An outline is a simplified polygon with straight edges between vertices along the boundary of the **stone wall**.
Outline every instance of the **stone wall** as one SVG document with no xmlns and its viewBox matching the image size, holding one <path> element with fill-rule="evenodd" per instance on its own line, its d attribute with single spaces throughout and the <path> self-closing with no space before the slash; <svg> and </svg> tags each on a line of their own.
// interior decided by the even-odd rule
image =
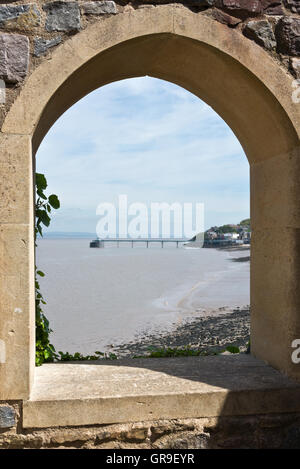
<svg viewBox="0 0 300 469">
<path fill-rule="evenodd" d="M 49 2 L 40 0 L 33 1 L 10 1 L 0 3 L 0 80 L 5 83 L 6 91 L 6 104 L 0 104 L 0 125 L 26 78 L 41 62 L 51 59 L 51 53 L 71 35 L 77 34 L 92 22 L 103 21 L 110 15 L 118 15 L 127 10 L 141 8 L 155 8 L 155 4 L 177 3 L 172 0 L 147 0 L 91 1 L 75 0 L 65 1 L 61 0 Z M 224 28 L 234 28 L 250 40 L 254 41 L 269 52 L 274 58 L 282 63 L 295 78 L 300 78 L 300 4 L 298 0 L 185 0 L 176 2 L 182 3 L 197 15 L 208 15 L 218 22 L 224 24 Z"/>
<path fill-rule="evenodd" d="M 0 402 L 0 447 L 5 448 L 35 447 L 124 448 L 220 448 L 224 447 L 277 448 L 300 447 L 300 414 L 292 414 L 212 419 L 198 419 L 143 422 L 132 424 L 71 428 L 66 429 L 22 430 L 22 402 Z M 103 21 L 112 15 L 122 15 L 124 11 L 142 8 L 155 8 L 158 3 L 170 3 L 166 0 L 104 1 L 57 1 L 51 2 L 38 0 L 31 2 L 18 0 L 0 3 L 0 98 L 6 93 L 6 98 L 0 106 L 0 125 L 27 78 L 39 65 L 50 60 L 53 52 L 71 36 L 79 34 L 91 24 Z M 263 48 L 295 78 L 300 79 L 300 0 L 185 0 L 184 5 L 195 15 L 206 15 L 227 28 L 233 28 L 250 41 L 254 41 Z M 286 172 L 277 169 L 286 167 L 274 161 L 277 171 L 271 172 L 269 164 L 265 174 L 279 175 L 285 185 L 285 173 L 288 183 L 284 187 L 293 187 L 291 174 L 298 174 L 298 161 L 296 157 L 295 172 L 290 171 L 293 166 L 288 166 Z M 294 207 L 294 193 L 277 206 L 281 208 Z M 15 172 L 16 148 L 8 148 L 8 155 L 14 154 L 14 162 L 11 167 Z M 294 245 L 291 240 L 290 257 L 284 253 L 285 258 L 293 258 L 295 251 Z M 24 137 L 24 147 L 17 149 L 22 156 L 28 143 Z M 258 179 L 264 183 L 260 194 L 265 194 L 266 177 Z M 288 193 L 277 188 L 281 185 L 276 178 L 276 193 Z M 268 267 L 268 275 L 278 281 L 278 276 L 271 275 Z M 277 238 L 282 241 L 282 229 Z M 298 227 L 295 231 L 295 240 L 298 235 Z M 13 256 L 6 256 L 10 263 Z M 263 278 L 264 269 L 259 266 Z M 14 137 L 10 135 L 10 140 L 15 142 Z M 276 275 L 278 267 L 274 264 Z"/>
<path fill-rule="evenodd" d="M 275 414 L 251 416 L 167 420 L 152 421 L 122 424 L 76 427 L 60 428 L 49 428 L 41 430 L 34 429 L 22 430 L 21 425 L 22 406 L 19 402 L 0 403 L 0 449 L 41 448 L 120 449 L 207 449 L 250 448 L 260 449 L 267 448 L 287 448 L 292 449 L 300 447 L 300 414 Z"/>
</svg>

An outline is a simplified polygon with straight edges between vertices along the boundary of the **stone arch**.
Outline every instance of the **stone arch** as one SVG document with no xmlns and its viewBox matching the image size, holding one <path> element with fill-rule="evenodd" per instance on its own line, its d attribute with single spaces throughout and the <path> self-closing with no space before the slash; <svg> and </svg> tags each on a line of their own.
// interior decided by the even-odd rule
<svg viewBox="0 0 300 469">
<path fill-rule="evenodd" d="M 300 378 L 300 370 L 291 360 L 291 342 L 300 337 L 299 294 L 297 290 L 300 266 L 299 236 L 300 220 L 299 201 L 299 106 L 292 101 L 293 78 L 264 50 L 235 31 L 215 22 L 209 17 L 197 15 L 185 7 L 177 5 L 164 5 L 153 8 L 130 10 L 88 26 L 84 31 L 70 38 L 55 50 L 50 60 L 43 61 L 27 79 L 6 117 L 1 130 L 1 157 L 4 162 L 3 183 L 5 188 L 0 229 L 0 253 L 2 266 L 1 317 L 0 336 L 6 347 L 6 359 L 0 370 L 0 399 L 28 399 L 34 375 L 34 272 L 32 156 L 44 136 L 58 117 L 73 104 L 95 88 L 119 79 L 148 75 L 173 82 L 189 90 L 212 106 L 229 125 L 240 141 L 249 160 L 251 175 L 251 214 L 253 234 L 251 273 L 251 345 L 253 354 L 293 377 Z"/>
</svg>

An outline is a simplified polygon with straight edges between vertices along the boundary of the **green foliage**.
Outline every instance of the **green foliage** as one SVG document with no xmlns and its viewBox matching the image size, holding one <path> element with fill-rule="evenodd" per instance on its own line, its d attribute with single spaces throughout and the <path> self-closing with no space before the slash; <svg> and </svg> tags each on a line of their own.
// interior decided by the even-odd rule
<svg viewBox="0 0 300 469">
<path fill-rule="evenodd" d="M 56 357 L 56 353 L 54 348 L 49 340 L 49 336 L 52 331 L 49 326 L 49 321 L 43 313 L 42 309 L 42 305 L 47 303 L 44 300 L 40 291 L 40 287 L 39 283 L 37 279 L 37 275 L 45 276 L 42 272 L 36 271 L 35 289 L 36 293 L 35 295 L 36 307 L 36 365 L 39 366 L 45 362 L 51 362 Z"/>
<path fill-rule="evenodd" d="M 50 195 L 48 199 L 49 203 L 52 208 L 56 209 L 60 208 L 60 203 L 57 196 L 53 194 L 51 195 Z"/>
<path fill-rule="evenodd" d="M 237 233 L 243 230 L 250 231 L 251 231 L 250 217 L 246 219 L 242 220 L 239 224 L 240 225 L 233 225 L 227 224 L 217 227 L 217 226 L 210 228 L 213 229 L 217 234 L 232 233 Z M 209 239 L 208 230 L 204 233 L 204 239 Z"/>
<path fill-rule="evenodd" d="M 169 348 L 171 347 L 163 348 L 149 348 L 149 355 L 147 355 L 151 358 L 166 357 L 189 356 L 197 356 L 201 354 L 201 351 L 192 349 L 188 346 L 187 346 L 183 348 Z"/>
<path fill-rule="evenodd" d="M 78 352 L 74 354 L 70 354 L 69 352 L 65 352 L 59 351 L 59 360 L 62 361 L 92 361 L 102 359 L 114 360 L 117 359 L 117 355 L 112 353 L 105 353 L 98 351 L 96 351 L 94 355 L 89 355 L 85 356 Z"/>
<path fill-rule="evenodd" d="M 250 218 L 246 219 L 245 219 L 240 222 L 240 226 L 245 230 L 249 232 L 251 231 L 251 222 Z"/>
<path fill-rule="evenodd" d="M 231 346 L 227 346 L 226 348 L 226 352 L 227 351 L 233 354 L 240 353 L 240 351 L 239 347 L 233 346 L 229 345 Z"/>
<path fill-rule="evenodd" d="M 174 347 L 176 348 L 166 347 L 161 348 L 149 347 L 149 354 L 145 356 L 137 356 L 133 358 L 164 358 L 168 357 L 191 356 L 201 356 L 216 355 L 222 353 L 214 350 L 209 351 L 201 349 L 196 349 L 198 350 L 193 349 L 189 346 L 186 346 L 182 348 Z"/>
<path fill-rule="evenodd" d="M 209 350 L 201 349 L 192 349 L 189 345 L 182 348 L 177 348 L 165 347 L 161 348 L 149 347 L 149 355 L 143 355 L 132 357 L 135 358 L 164 358 L 168 357 L 191 356 L 207 356 L 218 355 L 222 354 L 226 350 L 227 351 L 234 354 L 241 353 L 239 347 L 228 345 L 225 350 L 213 350 L 214 349 Z"/>
<path fill-rule="evenodd" d="M 46 190 L 47 186 L 47 182 L 46 177 L 42 174 L 36 172 L 36 195 L 35 212 L 36 218 L 35 231 L 35 235 L 43 236 L 42 229 L 42 225 L 48 227 L 50 224 L 50 215 L 52 208 L 57 209 L 61 206 L 57 195 L 53 194 L 47 197 L 44 191 Z"/>
<path fill-rule="evenodd" d="M 36 365 L 39 366 L 46 362 L 51 362 L 58 357 L 55 351 L 54 346 L 50 343 L 49 336 L 52 331 L 50 328 L 48 320 L 44 314 L 42 308 L 46 303 L 41 293 L 38 280 L 38 276 L 43 277 L 46 275 L 35 267 L 35 292 L 36 314 Z M 44 175 L 36 172 L 36 192 L 35 215 L 35 240 L 38 235 L 43 236 L 43 232 L 42 225 L 48 227 L 50 223 L 50 217 L 51 209 L 57 209 L 61 206 L 57 196 L 53 194 L 47 197 L 44 192 L 47 187 L 47 181 Z"/>
<path fill-rule="evenodd" d="M 220 233 L 236 233 L 238 232 L 237 228 L 228 224 L 227 225 L 223 225 L 219 227 L 218 226 L 217 232 Z"/>
<path fill-rule="evenodd" d="M 250 218 L 248 218 L 243 220 L 239 223 L 241 224 L 239 225 L 244 226 L 250 227 Z"/>
</svg>

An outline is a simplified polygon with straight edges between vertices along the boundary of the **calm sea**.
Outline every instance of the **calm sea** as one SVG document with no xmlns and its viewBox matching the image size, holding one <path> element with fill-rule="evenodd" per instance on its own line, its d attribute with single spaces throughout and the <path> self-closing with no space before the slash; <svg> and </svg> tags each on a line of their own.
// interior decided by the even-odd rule
<svg viewBox="0 0 300 469">
<path fill-rule="evenodd" d="M 110 346 L 133 340 L 151 332 L 171 330 L 178 322 L 192 320 L 195 316 L 218 313 L 220 308 L 242 307 L 249 304 L 249 262 L 237 262 L 233 259 L 249 256 L 249 251 L 220 251 L 213 249 L 176 248 L 172 246 L 162 248 L 154 245 L 148 249 L 143 246 L 106 247 L 102 249 L 89 249 L 89 239 L 42 239 L 38 241 L 37 260 L 38 267 L 47 274 L 40 280 L 42 292 L 47 302 L 44 309 L 53 330 L 51 339 L 57 350 L 73 352 L 92 353 L 96 350 L 108 351 Z"/>
</svg>

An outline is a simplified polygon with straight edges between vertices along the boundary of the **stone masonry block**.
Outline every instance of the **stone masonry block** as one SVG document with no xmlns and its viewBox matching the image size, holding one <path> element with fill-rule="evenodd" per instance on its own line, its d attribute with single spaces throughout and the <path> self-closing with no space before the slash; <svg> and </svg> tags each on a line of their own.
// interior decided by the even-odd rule
<svg viewBox="0 0 300 469">
<path fill-rule="evenodd" d="M 0 408 L 0 428 L 9 428 L 15 426 L 16 423 L 15 414 L 13 407 L 6 405 L 1 405 Z"/>
<path fill-rule="evenodd" d="M 0 26 L 6 29 L 25 30 L 30 30 L 30 29 L 40 25 L 41 20 L 41 16 L 39 10 L 35 4 L 29 4 L 25 5 L 0 5 Z"/>
<path fill-rule="evenodd" d="M 0 78 L 9 83 L 17 83 L 26 77 L 28 71 L 29 59 L 29 40 L 26 36 L 17 34 L 0 34 Z"/>
<path fill-rule="evenodd" d="M 249 38 L 253 40 L 260 45 L 265 48 L 269 50 L 274 49 L 276 45 L 276 41 L 272 27 L 268 21 L 264 20 L 260 20 L 256 21 L 249 21 L 245 27 L 243 31 L 244 35 Z"/>
<path fill-rule="evenodd" d="M 74 32 L 79 31 L 81 27 L 80 20 L 80 11 L 78 3 L 73 1 L 68 2 L 60 1 L 55 1 L 50 3 L 45 4 L 43 7 L 47 14 L 45 27 L 47 31 L 52 32 L 50 31 Z"/>
<path fill-rule="evenodd" d="M 117 12 L 117 8 L 115 3 L 116 2 L 108 0 L 110 1 L 92 1 L 86 2 L 82 4 L 82 9 L 85 14 L 90 15 L 116 14 Z"/>
<path fill-rule="evenodd" d="M 293 56 L 300 56 L 300 18 L 295 16 L 290 16 L 288 17 L 284 17 L 280 19 L 276 26 L 275 32 L 277 40 L 277 52 Z"/>
<path fill-rule="evenodd" d="M 48 49 L 53 47 L 57 45 L 62 42 L 62 40 L 61 36 L 58 36 L 50 40 L 38 37 L 37 36 L 34 40 L 34 56 L 39 57 L 45 54 L 48 50 Z"/>
</svg>

